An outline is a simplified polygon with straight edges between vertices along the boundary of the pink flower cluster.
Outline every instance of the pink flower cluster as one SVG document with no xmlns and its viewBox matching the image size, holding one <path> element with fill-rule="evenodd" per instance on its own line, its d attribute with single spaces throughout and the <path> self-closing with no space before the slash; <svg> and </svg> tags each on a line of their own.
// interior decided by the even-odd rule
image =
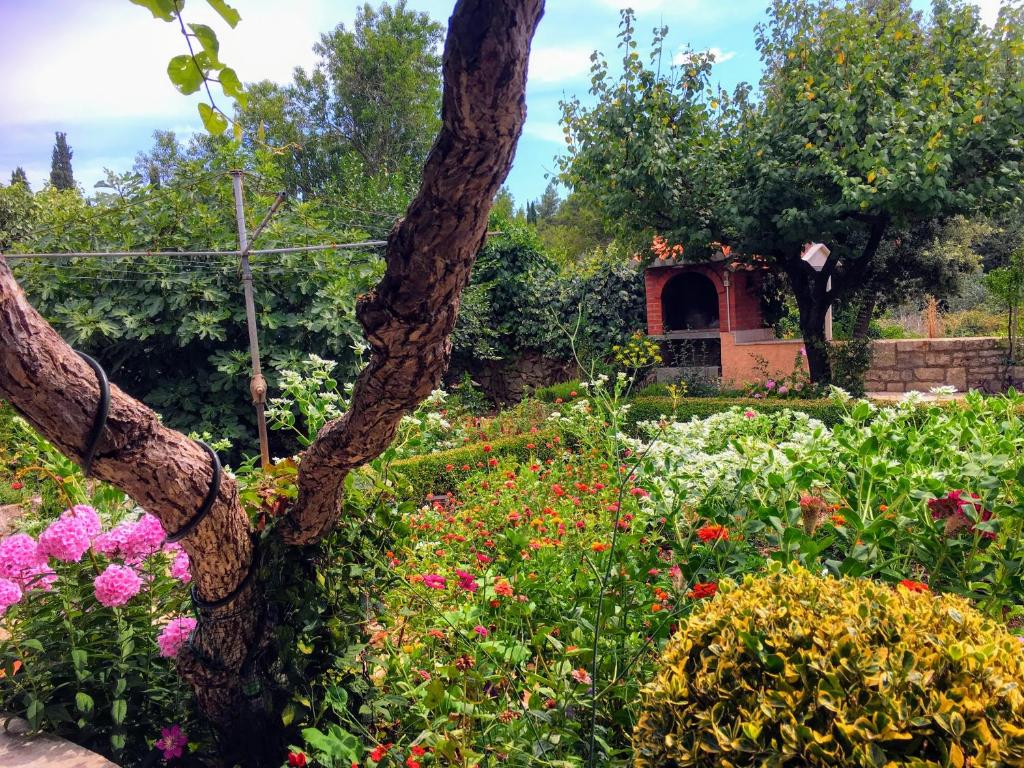
<svg viewBox="0 0 1024 768">
<path fill-rule="evenodd" d="M 190 560 L 186 552 L 175 544 L 165 548 L 165 551 L 175 552 L 175 558 L 170 567 L 170 576 L 186 584 L 191 581 Z M 177 547 L 176 550 L 171 548 Z"/>
<path fill-rule="evenodd" d="M 158 518 L 145 512 L 137 521 L 122 523 L 109 531 L 103 533 L 100 517 L 91 506 L 77 505 L 65 511 L 40 534 L 37 541 L 27 534 L 19 533 L 0 539 L 0 615 L 10 606 L 18 602 L 27 589 L 50 590 L 58 575 L 49 566 L 49 558 L 68 563 L 79 562 L 88 551 L 111 558 L 121 559 L 123 564 L 110 564 L 94 581 L 94 591 L 98 601 L 108 607 L 123 605 L 140 591 L 142 580 L 134 568 L 150 556 L 162 550 L 174 558 L 170 570 L 171 576 L 185 583 L 191 580 L 190 565 L 187 554 L 176 544 L 165 544 L 166 534 Z"/>
<path fill-rule="evenodd" d="M 40 534 L 38 543 L 41 552 L 45 555 L 64 562 L 79 562 L 90 546 L 93 534 L 89 534 L 93 528 L 92 521 L 86 514 L 76 515 L 73 510 L 67 510 Z M 90 513 L 95 517 L 95 512 L 89 508 Z M 96 526 L 98 534 L 98 518 L 96 518 Z"/>
<path fill-rule="evenodd" d="M 183 645 L 187 642 L 190 635 L 197 625 L 196 619 L 189 617 L 179 617 L 172 620 L 166 625 L 157 639 L 161 657 L 175 658 Z"/>
<path fill-rule="evenodd" d="M 30 588 L 49 590 L 56 576 L 48 567 L 46 555 L 41 551 L 37 542 L 29 534 L 17 533 L 0 540 L 0 576 L 15 583 L 23 590 Z"/>
<path fill-rule="evenodd" d="M 110 558 L 120 558 L 126 563 L 134 565 L 139 563 L 147 557 L 159 551 L 166 537 L 166 534 L 159 520 L 153 515 L 146 513 L 135 522 L 122 523 L 109 531 L 98 535 L 93 543 L 93 550 Z"/>
<path fill-rule="evenodd" d="M 17 583 L 5 578 L 0 578 L 0 615 L 1 617 L 9 606 L 17 603 L 21 600 L 22 594 L 22 589 Z"/>
<path fill-rule="evenodd" d="M 132 567 L 112 563 L 100 574 L 94 579 L 94 593 L 98 601 L 106 607 L 116 607 L 126 603 L 140 591 L 142 583 L 141 579 Z"/>
</svg>

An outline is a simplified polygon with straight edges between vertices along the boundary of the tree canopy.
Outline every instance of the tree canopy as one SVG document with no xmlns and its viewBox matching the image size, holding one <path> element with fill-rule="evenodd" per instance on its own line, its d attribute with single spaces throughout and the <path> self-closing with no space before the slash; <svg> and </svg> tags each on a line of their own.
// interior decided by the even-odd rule
<svg viewBox="0 0 1024 768">
<path fill-rule="evenodd" d="M 603 55 L 595 54 L 592 72 L 597 105 L 588 108 L 574 98 L 563 105 L 563 121 L 569 132 L 569 154 L 562 167 L 564 181 L 594 205 L 625 235 L 638 241 L 658 232 L 685 244 L 692 259 L 707 256 L 714 241 L 728 244 L 736 254 L 758 257 L 787 275 L 796 297 L 813 376 L 822 381 L 830 375 L 823 340 L 824 315 L 834 301 L 860 288 L 871 275 L 880 247 L 893 233 L 957 214 L 991 209 L 1019 197 L 1024 117 L 1024 10 L 1005 5 L 994 28 L 985 28 L 974 5 L 958 0 L 934 0 L 929 14 L 915 10 L 907 0 L 774 0 L 755 37 L 765 70 L 756 93 L 743 84 L 730 95 L 708 85 L 714 57 L 690 52 L 677 65 L 663 61 L 664 29 L 657 30 L 648 64 L 638 54 L 631 13 L 624 13 L 621 35 L 622 73 L 613 76 Z M 826 242 L 832 254 L 819 274 L 801 260 L 802 245 L 810 241 Z"/>
</svg>

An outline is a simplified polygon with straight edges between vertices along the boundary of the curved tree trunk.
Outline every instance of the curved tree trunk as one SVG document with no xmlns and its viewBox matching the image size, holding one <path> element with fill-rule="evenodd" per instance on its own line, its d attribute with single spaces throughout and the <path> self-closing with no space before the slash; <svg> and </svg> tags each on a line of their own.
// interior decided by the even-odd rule
<svg viewBox="0 0 1024 768">
<path fill-rule="evenodd" d="M 373 292 L 358 304 L 357 315 L 372 350 L 370 362 L 357 380 L 348 414 L 324 427 L 299 464 L 299 499 L 290 513 L 291 526 L 283 534 L 292 544 L 312 543 L 330 530 L 340 514 L 343 485 L 347 472 L 379 455 L 391 443 L 400 420 L 437 386 L 451 354 L 449 336 L 456 321 L 460 297 L 477 254 L 484 241 L 491 204 L 507 174 L 525 118 L 525 84 L 530 42 L 543 9 L 543 0 L 461 0 L 451 18 L 444 56 L 444 87 L 442 129 L 426 162 L 420 191 L 388 239 L 386 273 Z"/>
<path fill-rule="evenodd" d="M 459 301 L 476 254 L 483 243 L 492 200 L 508 172 L 525 117 L 525 83 L 530 42 L 543 10 L 543 0 L 459 0 L 451 18 L 445 49 L 442 129 L 426 163 L 420 192 L 388 239 L 386 273 L 374 292 L 358 304 L 357 312 L 372 349 L 371 363 L 358 379 L 348 415 L 326 426 L 300 462 L 300 497 L 281 535 L 290 543 L 303 546 L 325 535 L 338 518 L 345 473 L 380 454 L 392 440 L 399 420 L 436 386 L 447 363 Z M 202 709 L 223 732 L 255 732 L 242 696 L 244 663 L 263 642 L 263 606 L 254 580 L 246 579 L 254 558 L 252 533 L 232 478 L 224 476 L 211 514 L 181 541 L 191 560 L 195 587 L 205 602 L 233 597 L 226 605 L 201 611 L 196 636 L 197 656 L 183 649 L 178 669 L 194 688 Z M 0 255 L 0 398 L 7 399 L 36 429 L 66 455 L 80 463 L 100 395 L 94 373 L 31 306 Z M 112 385 L 110 413 L 93 465 L 93 475 L 122 489 L 174 533 L 184 526 L 201 506 L 213 478 L 208 454 L 185 436 L 162 425 L 153 411 Z M 249 762 L 277 761 L 276 753 Z"/>
</svg>

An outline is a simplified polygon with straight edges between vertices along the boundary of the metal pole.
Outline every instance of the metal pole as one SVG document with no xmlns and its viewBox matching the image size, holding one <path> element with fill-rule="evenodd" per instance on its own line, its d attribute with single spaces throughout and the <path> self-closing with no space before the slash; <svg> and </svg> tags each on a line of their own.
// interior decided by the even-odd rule
<svg viewBox="0 0 1024 768">
<path fill-rule="evenodd" d="M 242 183 L 243 172 L 239 170 L 231 170 L 239 245 L 240 259 L 252 369 L 252 376 L 250 382 L 250 390 L 256 410 L 262 468 L 267 469 L 270 465 L 268 438 L 265 416 L 265 406 L 267 391 L 267 383 L 262 374 L 261 367 L 255 310 L 252 274 L 249 261 L 249 245 L 244 213 L 244 205 Z"/>
</svg>

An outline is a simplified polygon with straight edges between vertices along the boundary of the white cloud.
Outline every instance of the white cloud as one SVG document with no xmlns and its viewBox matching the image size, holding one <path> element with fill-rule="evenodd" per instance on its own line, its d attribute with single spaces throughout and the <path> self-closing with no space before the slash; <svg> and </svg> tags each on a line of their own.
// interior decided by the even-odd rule
<svg viewBox="0 0 1024 768">
<path fill-rule="evenodd" d="M 195 100 L 187 100 L 174 90 L 165 72 L 168 60 L 184 51 L 184 41 L 175 24 L 155 21 L 145 9 L 116 0 L 94 0 L 88 3 L 70 3 L 60 19 L 27 12 L 27 7 L 5 20 L 6 43 L 0 49 L 0 67 L 6 74 L 0 83 L 0 102 L 6 106 L 0 115 L 0 124 L 20 124 L 49 121 L 71 122 L 138 117 L 165 117 L 195 113 Z M 287 31 L 282 30 L 281 7 L 276 3 L 254 0 L 244 6 L 242 22 L 233 31 L 204 3 L 187 9 L 187 21 L 213 26 L 220 40 L 220 58 L 235 69 L 244 82 L 267 78 L 280 82 L 289 80 L 294 66 L 309 66 L 315 58 L 311 50 L 321 28 L 318 0 L 290 0 L 287 11 Z M 46 40 L 46 54 L 37 51 L 40 40 Z M 215 87 L 213 95 L 226 105 L 226 100 Z"/>
<path fill-rule="evenodd" d="M 737 55 L 735 51 L 724 51 L 717 47 L 712 47 L 703 51 L 708 53 L 713 57 L 714 63 L 719 64 L 726 62 L 732 59 Z M 692 54 L 685 50 L 680 50 L 673 56 L 673 63 L 677 65 L 685 65 L 691 61 Z"/>
<path fill-rule="evenodd" d="M 557 83 L 577 77 L 589 71 L 591 64 L 590 57 L 593 52 L 594 47 L 576 46 L 562 46 L 558 47 L 536 47 L 531 52 L 529 67 L 529 82 L 534 83 Z"/>
<path fill-rule="evenodd" d="M 528 119 L 524 127 L 524 133 L 529 136 L 545 141 L 565 145 L 565 137 L 561 126 L 557 123 L 543 122 L 532 122 Z"/>
</svg>

